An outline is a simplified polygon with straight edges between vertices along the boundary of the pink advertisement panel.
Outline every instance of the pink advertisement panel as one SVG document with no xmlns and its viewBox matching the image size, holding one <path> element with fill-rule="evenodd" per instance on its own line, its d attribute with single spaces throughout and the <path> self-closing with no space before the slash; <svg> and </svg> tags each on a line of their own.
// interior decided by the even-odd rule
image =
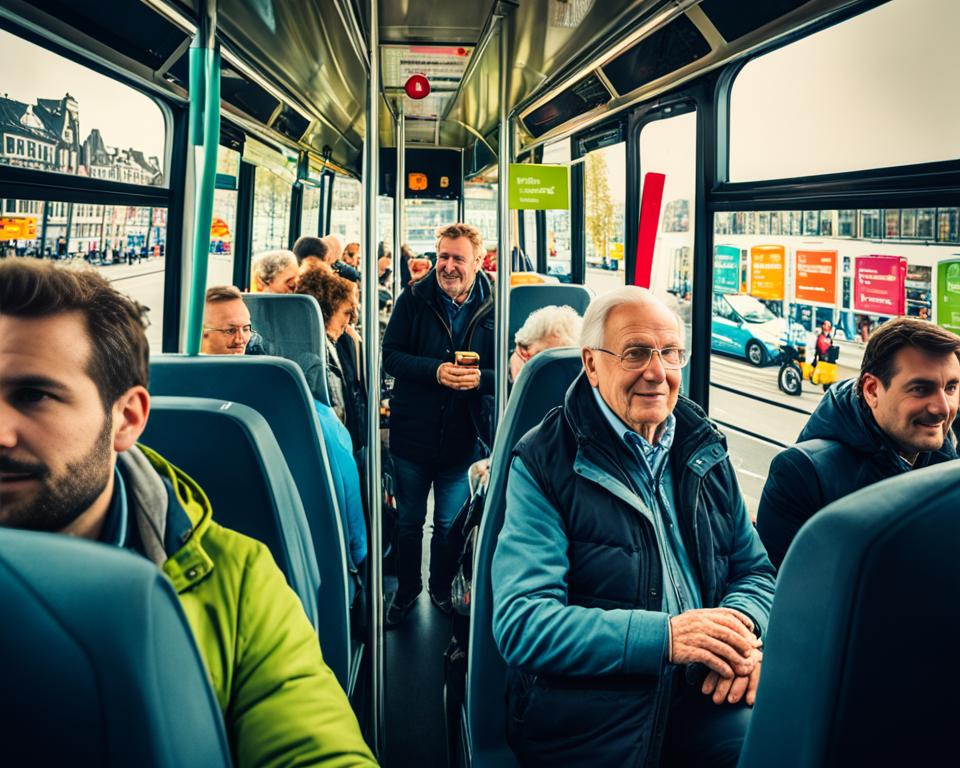
<svg viewBox="0 0 960 768">
<path fill-rule="evenodd" d="M 905 314 L 905 283 L 908 260 L 904 257 L 878 255 L 855 257 L 855 284 L 853 306 L 854 310 L 872 314 L 898 316 Z"/>
</svg>

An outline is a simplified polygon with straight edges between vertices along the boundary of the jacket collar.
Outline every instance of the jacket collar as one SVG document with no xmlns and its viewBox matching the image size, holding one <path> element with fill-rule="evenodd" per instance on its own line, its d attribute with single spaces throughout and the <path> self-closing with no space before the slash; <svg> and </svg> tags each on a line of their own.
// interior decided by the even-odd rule
<svg viewBox="0 0 960 768">
<path fill-rule="evenodd" d="M 681 395 L 673 412 L 675 419 L 673 444 L 669 452 L 674 466 L 688 465 L 700 477 L 727 455 L 725 438 L 707 417 L 703 410 L 692 401 Z M 567 390 L 564 402 L 564 414 L 568 424 L 580 445 L 587 443 L 603 450 L 603 446 L 623 446 L 621 436 L 616 433 L 603 415 L 594 398 L 591 385 L 582 371 Z"/>
<path fill-rule="evenodd" d="M 212 523 L 212 513 L 209 501 L 200 487 L 187 475 L 146 446 L 139 445 L 119 455 L 119 467 L 125 477 L 128 502 L 132 519 L 136 522 L 146 557 L 158 565 L 171 580 L 178 594 L 188 590 L 211 573 L 215 564 L 202 546 L 202 538 Z"/>
</svg>

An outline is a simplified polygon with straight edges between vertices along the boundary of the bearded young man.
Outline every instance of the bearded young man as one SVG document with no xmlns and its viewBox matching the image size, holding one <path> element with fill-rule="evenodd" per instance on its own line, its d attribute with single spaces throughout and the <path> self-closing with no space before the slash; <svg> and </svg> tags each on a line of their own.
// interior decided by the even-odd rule
<svg viewBox="0 0 960 768">
<path fill-rule="evenodd" d="M 484 249 L 479 230 L 461 222 L 438 230 L 436 265 L 432 272 L 399 294 L 383 340 L 383 369 L 395 379 L 390 418 L 390 448 L 393 461 L 400 522 L 399 587 L 385 618 L 388 628 L 398 625 L 412 608 L 421 592 L 421 547 L 428 495 L 432 485 L 435 499 L 429 586 L 431 598 L 442 612 L 450 612 L 449 592 L 452 575 L 446 550 L 446 534 L 459 509 L 468 496 L 467 469 L 485 454 L 484 445 L 490 445 L 487 403 L 494 390 L 493 289 L 480 267 Z M 474 351 L 480 356 L 476 367 L 454 365 L 456 351 Z"/>
<path fill-rule="evenodd" d="M 329 767 L 375 765 L 345 695 L 322 658 L 317 635 L 264 544 L 218 525 L 206 495 L 187 474 L 137 441 L 147 425 L 151 400 L 148 392 L 149 350 L 140 307 L 117 291 L 99 274 L 16 258 L 0 263 L 0 496 L 0 526 L 72 535 L 131 550 L 155 563 L 173 582 L 192 630 L 223 714 L 236 766 L 320 765 Z"/>
</svg>

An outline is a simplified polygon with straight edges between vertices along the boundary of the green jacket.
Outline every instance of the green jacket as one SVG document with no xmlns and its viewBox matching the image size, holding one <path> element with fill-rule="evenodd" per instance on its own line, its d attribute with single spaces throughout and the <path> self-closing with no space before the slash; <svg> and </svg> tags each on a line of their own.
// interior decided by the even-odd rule
<svg viewBox="0 0 960 768">
<path fill-rule="evenodd" d="M 210 503 L 201 488 L 187 475 L 147 447 L 120 453 L 120 470 L 124 476 L 131 521 L 135 520 L 143 552 L 161 567 L 177 591 L 203 658 L 224 717 L 234 762 L 237 767 L 322 766 L 329 768 L 376 765 L 344 692 L 323 659 L 315 631 L 265 544 L 214 523 Z"/>
</svg>

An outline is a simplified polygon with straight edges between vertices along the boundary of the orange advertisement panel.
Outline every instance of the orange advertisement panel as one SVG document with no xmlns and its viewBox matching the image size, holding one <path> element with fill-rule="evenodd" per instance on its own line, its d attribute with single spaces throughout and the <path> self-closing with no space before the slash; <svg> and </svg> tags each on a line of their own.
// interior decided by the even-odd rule
<svg viewBox="0 0 960 768">
<path fill-rule="evenodd" d="M 750 251 L 750 294 L 758 299 L 771 300 L 783 300 L 785 296 L 785 247 L 780 245 L 761 245 L 752 247 Z"/>
<path fill-rule="evenodd" d="M 797 301 L 821 304 L 835 305 L 837 289 L 837 251 L 796 250 L 796 277 L 794 289 L 794 296 Z"/>
<path fill-rule="evenodd" d="M 0 241 L 23 240 L 32 240 L 37 238 L 37 221 L 36 217 L 0 217 Z"/>
</svg>

